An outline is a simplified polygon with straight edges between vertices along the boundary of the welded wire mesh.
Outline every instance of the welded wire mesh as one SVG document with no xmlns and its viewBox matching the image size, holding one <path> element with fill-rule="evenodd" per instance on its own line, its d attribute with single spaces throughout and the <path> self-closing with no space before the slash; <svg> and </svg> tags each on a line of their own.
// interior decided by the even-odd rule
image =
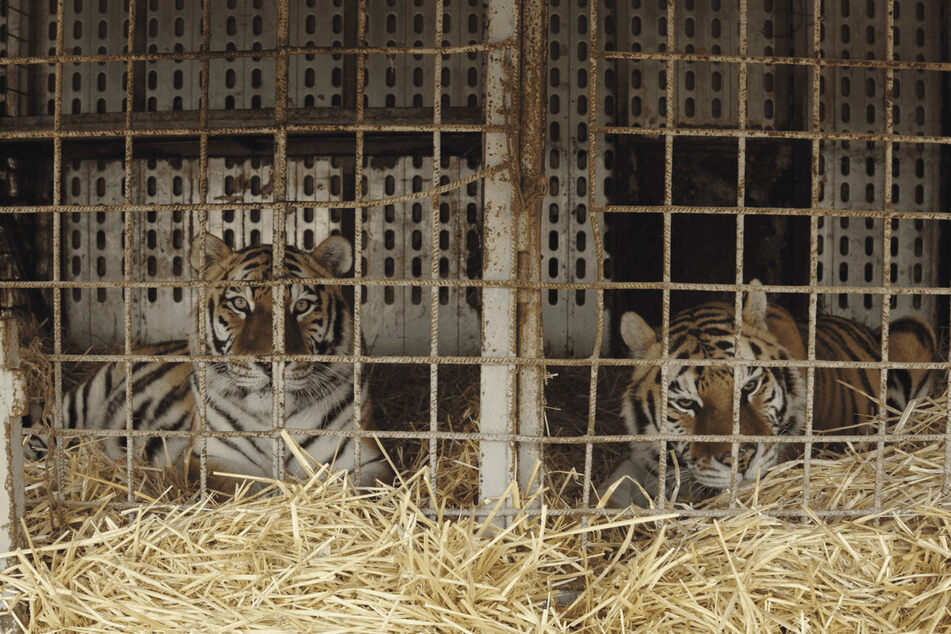
<svg viewBox="0 0 951 634">
<path fill-rule="evenodd" d="M 650 361 L 611 356 L 624 296 L 653 296 L 662 347 L 661 384 L 682 365 L 756 366 L 748 360 L 687 361 L 670 356 L 670 321 L 680 298 L 699 293 L 726 295 L 738 313 L 749 286 L 751 223 L 758 219 L 806 222 L 798 247 L 801 271 L 766 278 L 763 291 L 797 304 L 807 326 L 807 361 L 769 362 L 769 366 L 807 369 L 806 427 L 802 435 L 782 437 L 741 435 L 737 416 L 730 436 L 734 485 L 741 442 L 792 442 L 804 445 L 803 505 L 809 508 L 816 368 L 932 369 L 943 376 L 950 364 L 888 361 L 888 324 L 896 297 L 904 314 L 919 309 L 942 331 L 948 319 L 942 256 L 931 246 L 931 274 L 889 275 L 907 255 L 891 248 L 900 223 L 924 222 L 911 239 L 935 239 L 951 217 L 939 192 L 912 199 L 902 179 L 923 161 L 922 182 L 941 171 L 947 127 L 933 111 L 912 115 L 916 103 L 929 103 L 950 67 L 945 46 L 933 44 L 948 16 L 924 3 L 885 3 L 843 10 L 844 3 L 712 3 L 627 1 L 443 3 L 314 1 L 165 3 L 58 0 L 44 7 L 8 2 L 8 23 L 28 45 L 7 49 L 0 63 L 19 100 L 0 124 L 0 142 L 50 176 L 29 200 L 0 201 L 0 214 L 31 214 L 50 246 L 47 273 L 0 281 L 0 289 L 28 288 L 50 293 L 56 420 L 61 420 L 64 364 L 123 363 L 128 383 L 136 362 L 193 363 L 199 380 L 194 429 L 151 433 L 135 429 L 130 391 L 124 430 L 58 429 L 59 437 L 189 437 L 198 444 L 200 487 L 207 488 L 209 436 L 272 437 L 274 476 L 283 475 L 284 365 L 296 360 L 353 364 L 353 429 L 321 434 L 419 441 L 436 471 L 440 442 L 480 442 L 482 495 L 499 495 L 517 471 L 527 485 L 530 460 L 561 455 L 577 471 L 575 507 L 558 513 L 597 513 L 593 490 L 605 471 L 605 447 L 656 441 L 665 457 L 668 442 L 724 440 L 706 435 L 631 436 L 606 423 L 622 389 L 601 382 Z M 218 286 L 186 271 L 187 237 L 210 231 L 226 237 L 232 246 L 271 243 L 275 279 L 242 285 L 274 288 L 273 354 L 228 357 L 271 364 L 274 386 L 269 429 L 212 433 L 206 429 L 206 365 L 221 359 L 203 348 L 188 355 L 155 355 L 136 351 L 137 340 L 170 336 L 174 330 L 154 326 L 147 310 L 198 311 L 197 340 L 205 342 L 207 293 Z M 306 247 L 337 231 L 354 240 L 353 278 L 303 280 L 353 289 L 354 346 L 348 355 L 286 355 L 283 286 L 303 281 L 281 275 L 287 245 Z M 365 431 L 361 403 L 387 397 L 374 390 L 373 368 L 385 364 L 427 368 L 428 426 Z M 882 329 L 881 362 L 816 361 L 816 318 L 852 296 Z M 695 276 L 678 268 L 679 235 L 691 218 L 726 220 L 732 266 L 725 277 Z M 440 369 L 468 365 L 480 369 L 479 431 L 448 431 L 439 418 Z M 835 278 L 829 263 L 834 218 L 870 222 L 872 278 Z M 545 370 L 572 376 L 578 426 L 542 425 Z M 692 151 L 714 163 L 732 163 L 720 198 L 690 197 L 684 174 Z M 839 441 L 877 443 L 879 490 L 885 444 L 914 440 L 946 443 L 946 486 L 951 487 L 951 429 L 930 435 L 889 433 L 882 418 L 874 434 L 841 435 Z M 649 266 L 623 257 L 628 239 L 615 218 L 657 218 Z M 872 196 L 860 204 L 840 187 L 860 188 L 852 171 L 832 176 L 845 157 L 865 171 Z M 760 180 L 778 181 L 781 171 L 794 196 L 763 194 Z M 880 495 L 871 509 L 811 509 L 819 514 L 844 515 L 881 511 Z M 767 177 L 762 152 L 789 156 Z M 736 509 L 735 493 L 728 509 L 687 509 L 687 513 L 718 516 Z M 132 483 L 134 442 L 126 445 L 127 481 Z M 545 112 L 526 117 L 534 94 Z M 631 176 L 653 179 L 622 192 Z M 672 505 L 661 488 L 655 513 Z M 881 371 L 877 399 L 885 401 L 886 373 Z M 733 409 L 739 412 L 739 382 L 735 380 Z M 122 344 L 102 353 L 109 336 Z M 657 417 L 666 420 L 666 393 Z"/>
</svg>

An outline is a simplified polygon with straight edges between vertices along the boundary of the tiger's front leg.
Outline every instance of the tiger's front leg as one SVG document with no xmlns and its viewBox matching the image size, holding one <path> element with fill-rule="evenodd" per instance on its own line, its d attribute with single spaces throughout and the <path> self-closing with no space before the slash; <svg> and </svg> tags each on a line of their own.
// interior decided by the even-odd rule
<svg viewBox="0 0 951 634">
<path fill-rule="evenodd" d="M 640 507 L 647 508 L 651 506 L 652 500 L 657 494 L 658 481 L 656 475 L 647 468 L 645 458 L 637 455 L 632 455 L 619 463 L 611 474 L 597 487 L 598 498 L 603 500 L 614 483 L 620 481 L 606 504 L 609 508 L 624 508 L 633 504 Z"/>
</svg>

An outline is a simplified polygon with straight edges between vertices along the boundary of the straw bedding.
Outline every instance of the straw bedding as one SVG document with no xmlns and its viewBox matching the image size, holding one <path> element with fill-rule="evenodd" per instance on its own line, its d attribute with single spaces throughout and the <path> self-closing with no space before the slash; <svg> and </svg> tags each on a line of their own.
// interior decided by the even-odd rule
<svg viewBox="0 0 951 634">
<path fill-rule="evenodd" d="M 404 443 L 397 460 L 410 474 L 400 486 L 358 495 L 345 485 L 342 475 L 318 468 L 306 482 L 272 482 L 264 492 L 223 500 L 203 500 L 170 473 L 137 464 L 133 508 L 107 504 L 126 501 L 125 465 L 107 462 L 93 444 L 67 451 L 61 491 L 50 491 L 46 464 L 30 464 L 27 473 L 27 547 L 11 555 L 0 582 L 25 630 L 32 631 L 559 631 L 612 632 L 647 631 L 818 632 L 942 631 L 951 629 L 951 512 L 946 484 L 944 443 L 909 443 L 885 447 L 881 495 L 883 506 L 903 511 L 874 516 L 876 454 L 858 448 L 847 456 L 814 460 L 810 476 L 813 508 L 869 509 L 868 515 L 853 519 L 786 520 L 774 513 L 802 505 L 802 465 L 787 463 L 772 471 L 757 485 L 741 492 L 737 514 L 720 520 L 685 517 L 676 511 L 650 519 L 627 514 L 581 520 L 548 513 L 577 502 L 577 475 L 561 455 L 543 493 L 510 490 L 507 503 L 528 510 L 506 527 L 493 502 L 465 518 L 451 517 L 440 509 L 464 506 L 474 498 L 478 450 L 472 442 L 440 445 L 437 490 L 426 467 L 425 443 Z M 440 428 L 471 429 L 479 416 L 469 393 L 440 399 Z M 942 399 L 920 405 L 904 429 L 944 433 L 948 403 Z M 419 407 L 418 421 L 428 419 L 428 401 L 398 408 Z M 707 505 L 721 508 L 727 501 L 713 499 Z"/>
</svg>

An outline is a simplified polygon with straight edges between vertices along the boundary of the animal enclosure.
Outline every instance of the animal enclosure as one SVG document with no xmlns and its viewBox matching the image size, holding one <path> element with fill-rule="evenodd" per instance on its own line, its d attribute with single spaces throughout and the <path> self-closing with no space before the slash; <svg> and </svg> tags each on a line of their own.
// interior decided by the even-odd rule
<svg viewBox="0 0 951 634">
<path fill-rule="evenodd" d="M 336 437 L 379 438 L 385 449 L 413 446 L 436 473 L 463 442 L 479 447 L 471 468 L 480 501 L 501 496 L 513 479 L 528 488 L 558 473 L 572 503 L 552 513 L 581 516 L 616 512 L 599 506 L 595 489 L 632 442 L 678 443 L 682 434 L 630 435 L 620 423 L 620 399 L 633 368 L 652 362 L 666 375 L 688 364 L 669 355 L 671 318 L 683 308 L 719 298 L 739 311 L 757 278 L 770 300 L 804 325 L 806 358 L 773 365 L 805 371 L 805 428 L 785 439 L 801 448 L 805 483 L 796 506 L 777 514 L 856 517 L 881 510 L 885 449 L 897 443 L 926 442 L 944 446 L 943 487 L 951 491 L 951 417 L 922 434 L 887 424 L 884 410 L 868 432 L 839 434 L 839 443 L 870 443 L 878 449 L 876 492 L 862 508 L 813 504 L 809 463 L 830 437 L 814 434 L 814 384 L 817 368 L 883 369 L 870 397 L 885 403 L 889 373 L 932 369 L 938 391 L 946 385 L 949 311 L 949 77 L 948 8 L 938 2 L 613 0 L 279 0 L 175 0 L 3 0 L 0 4 L 0 239 L 5 307 L 45 323 L 52 382 L 48 415 L 58 428 L 73 376 L 118 361 L 130 385 L 134 363 L 192 363 L 199 374 L 221 359 L 208 350 L 160 355 L 138 346 L 188 338 L 207 321 L 207 296 L 216 289 L 188 265 L 193 238 L 210 232 L 234 250 L 268 244 L 277 263 L 291 246 L 309 252 L 334 234 L 352 242 L 353 270 L 320 284 L 341 288 L 352 308 L 355 337 L 346 354 L 287 354 L 284 319 L 273 319 L 273 351 L 253 358 L 273 371 L 272 426 L 244 435 L 273 440 L 275 477 L 283 476 L 284 370 L 295 361 L 345 364 L 352 369 L 354 412 L 372 400 L 375 430 L 360 415 Z M 819 315 L 843 315 L 882 332 L 877 361 L 817 359 L 816 326 Z M 890 321 L 918 316 L 937 332 L 941 357 L 927 362 L 898 361 L 887 345 Z M 134 428 L 130 394 L 126 427 L 110 434 L 126 440 L 128 504 L 135 504 L 133 454 L 154 436 L 190 438 L 202 447 L 215 436 L 198 406 L 194 428 L 160 433 Z M 658 331 L 664 353 L 654 361 L 629 359 L 619 333 L 622 315 L 634 310 Z M 729 515 L 738 512 L 735 486 L 724 505 L 681 509 L 687 515 Z M 736 459 L 741 444 L 773 440 L 741 433 L 739 421 L 723 439 Z M 105 429 L 55 429 L 59 441 L 111 437 Z M 665 513 L 676 503 L 661 490 L 648 514 Z M 264 287 L 279 291 L 290 284 L 278 268 Z M 720 364 L 736 373 L 757 363 L 732 358 Z M 207 452 L 199 450 L 200 487 L 208 477 Z M 444 404 L 459 391 L 468 395 L 455 410 Z"/>
</svg>

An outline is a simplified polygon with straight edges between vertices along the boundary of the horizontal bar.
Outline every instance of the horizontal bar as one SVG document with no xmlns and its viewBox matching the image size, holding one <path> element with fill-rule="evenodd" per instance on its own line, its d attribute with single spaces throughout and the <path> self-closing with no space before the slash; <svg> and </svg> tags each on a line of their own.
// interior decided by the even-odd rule
<svg viewBox="0 0 951 634">
<path fill-rule="evenodd" d="M 673 515 L 678 519 L 735 517 L 746 511 L 726 508 L 692 508 L 678 505 L 674 509 L 618 508 L 545 508 L 545 514 L 549 517 L 589 517 L 618 518 L 622 516 L 634 518 L 653 516 L 668 518 Z M 921 513 L 904 506 L 883 506 L 880 510 L 855 508 L 830 509 L 822 508 L 791 508 L 787 509 L 772 507 L 759 509 L 755 512 L 767 517 L 802 519 L 810 519 L 814 517 L 831 518 L 921 517 Z M 141 512 L 143 504 L 120 501 L 109 501 L 104 503 L 100 501 L 61 500 L 56 503 L 68 508 L 85 509 L 107 508 L 123 511 Z M 427 507 L 420 510 L 430 517 L 454 517 L 471 518 L 474 512 L 473 508 L 437 508 Z M 492 511 L 497 516 L 513 516 L 538 515 L 540 511 L 500 506 Z M 151 510 L 195 510 L 195 505 L 168 503 L 148 504 Z M 214 512 L 214 508 L 206 508 L 204 512 Z M 590 526 L 592 532 L 600 529 L 596 526 Z"/>
<path fill-rule="evenodd" d="M 656 204 L 658 205 L 603 205 L 592 207 L 591 212 L 607 214 L 642 213 L 702 214 L 719 215 L 797 216 L 883 218 L 932 220 L 951 220 L 951 212 L 931 211 L 923 211 L 919 209 L 865 209 L 843 208 L 835 209 L 820 207 L 811 208 L 801 207 L 699 206 L 669 205 Z"/>
<path fill-rule="evenodd" d="M 286 139 L 286 157 L 353 157 L 355 153 L 355 134 L 344 132 L 328 133 L 298 133 Z M 433 156 L 432 134 L 413 132 L 368 135 L 364 143 L 364 154 L 371 157 L 390 156 Z M 197 160 L 201 158 L 201 139 L 188 137 L 146 137 L 135 140 L 132 156 L 133 160 L 166 159 L 190 159 Z M 272 135 L 261 135 L 230 137 L 214 136 L 207 141 L 206 156 L 210 158 L 261 158 L 269 160 L 274 156 Z M 88 159 L 97 160 L 119 160 L 124 157 L 124 138 L 84 138 L 66 141 L 64 150 L 72 161 Z M 440 135 L 440 151 L 442 156 L 466 157 L 479 154 L 481 150 L 481 133 L 445 133 Z M 5 141 L 3 146 L 8 156 L 34 162 L 37 156 L 51 155 L 52 143 L 48 138 Z"/>
<path fill-rule="evenodd" d="M 592 134 L 641 136 L 650 137 L 699 137 L 789 139 L 866 142 L 887 142 L 913 144 L 951 144 L 951 137 L 944 136 L 906 135 L 891 133 L 871 133 L 828 131 L 811 131 L 777 130 L 747 128 L 743 129 L 719 128 L 696 128 L 660 127 L 654 128 L 623 126 L 596 126 L 591 129 Z"/>
<path fill-rule="evenodd" d="M 898 70 L 933 71 L 951 71 L 951 62 L 906 61 L 902 60 L 884 60 L 800 57 L 709 54 L 670 52 L 616 51 L 592 51 L 592 57 L 600 59 L 637 60 L 728 63 L 762 65 L 788 65 L 814 67 L 887 69 Z"/>
<path fill-rule="evenodd" d="M 150 112 L 133 112 L 130 134 L 137 131 L 192 130 L 213 132 L 218 129 L 249 130 L 259 133 L 263 130 L 274 131 L 275 117 L 274 108 L 209 110 L 207 127 L 201 127 L 199 110 Z M 302 127 L 350 124 L 364 124 L 425 125 L 434 123 L 433 107 L 365 108 L 364 121 L 358 121 L 355 109 L 342 107 L 309 107 L 287 109 L 288 131 Z M 88 113 L 63 115 L 61 128 L 65 128 L 64 132 L 116 132 L 118 128 L 127 128 L 126 112 Z M 54 115 L 37 115 L 21 117 L 6 117 L 0 120 L 0 131 L 21 131 L 25 133 L 50 132 L 56 129 Z M 441 109 L 442 116 L 439 123 L 446 125 L 480 125 L 483 121 L 483 111 L 477 107 L 449 107 Z"/>
<path fill-rule="evenodd" d="M 506 365 L 580 367 L 602 366 L 609 367 L 663 366 L 672 367 L 703 367 L 830 368 L 891 369 L 951 369 L 951 361 L 914 362 L 884 361 L 802 360 L 764 360 L 721 358 L 696 359 L 668 358 L 635 359 L 627 358 L 587 358 L 571 359 L 536 357 L 450 356 L 386 356 L 352 355 L 274 354 L 249 355 L 241 354 L 216 355 L 204 354 L 187 355 L 179 354 L 101 354 L 97 353 L 77 354 L 44 354 L 45 359 L 55 362 L 111 363 L 121 361 L 179 363 L 232 361 L 279 362 L 293 362 L 407 364 L 477 365 Z"/>
<path fill-rule="evenodd" d="M 99 281 L 75 280 L 0 280 L 0 288 L 28 289 L 109 288 L 225 288 L 229 287 L 250 288 L 292 286 L 299 284 L 315 284 L 348 287 L 497 288 L 526 290 L 658 290 L 729 293 L 754 291 L 752 285 L 672 282 L 535 282 L 528 280 L 506 280 L 399 278 L 283 278 L 263 280 L 158 280 L 143 281 L 129 280 Z M 754 290 L 775 294 L 830 294 L 898 296 L 911 295 L 951 296 L 950 287 L 880 286 L 867 287 L 857 286 L 805 286 L 761 285 Z"/>
<path fill-rule="evenodd" d="M 199 128 L 162 128 L 158 127 L 146 128 L 127 128 L 122 121 L 122 127 L 98 129 L 29 129 L 11 130 L 0 127 L 0 141 L 51 139 L 90 139 L 130 137 L 135 138 L 212 136 L 231 136 L 274 135 L 280 130 L 272 124 L 255 127 Z M 399 123 L 369 123 L 285 124 L 287 134 L 326 132 L 336 133 L 343 132 L 364 132 L 413 133 L 418 132 L 463 133 L 501 131 L 502 127 L 479 124 L 456 124 L 450 123 L 436 124 L 420 122 L 411 124 Z"/>
<path fill-rule="evenodd" d="M 951 63 L 907 60 L 883 60 L 773 56 L 706 54 L 673 52 L 612 51 L 596 50 L 591 53 L 592 57 L 599 59 L 728 63 L 760 65 L 781 65 L 928 71 L 951 71 Z M 275 48 L 252 50 L 196 51 L 82 55 L 66 54 L 59 56 L 25 56 L 0 58 L 0 66 L 70 63 L 74 64 L 87 63 L 176 61 L 249 58 L 258 59 L 276 57 L 282 50 Z M 286 48 L 287 55 L 383 55 L 387 56 L 406 55 L 453 55 L 516 48 L 517 42 L 510 40 L 499 42 L 486 42 L 463 45 L 450 45 L 439 47 L 410 46 L 406 47 L 387 46 L 381 47 L 336 47 L 318 46 L 310 47 L 290 46 Z"/>
<path fill-rule="evenodd" d="M 512 39 L 498 42 L 487 42 L 462 45 L 450 45 L 439 47 L 410 46 L 406 47 L 389 46 L 381 47 L 341 47 L 315 46 L 311 47 L 289 46 L 285 49 L 277 48 L 247 50 L 159 52 L 147 53 L 82 55 L 66 54 L 62 55 L 5 57 L 0 58 L 0 66 L 45 64 L 130 62 L 205 60 L 219 59 L 232 60 L 240 58 L 264 59 L 274 57 L 283 52 L 293 56 L 310 55 L 449 55 L 517 48 L 517 42 Z"/>
<path fill-rule="evenodd" d="M 348 428 L 331 430 L 325 429 L 283 428 L 290 436 L 316 436 L 424 440 L 445 440 L 500 441 L 538 443 L 549 445 L 575 445 L 665 441 L 757 443 L 770 444 L 784 443 L 827 442 L 936 442 L 946 440 L 946 434 L 935 433 L 921 434 L 907 433 L 885 434 L 821 434 L 778 436 L 731 434 L 714 435 L 678 434 L 608 435 L 554 436 L 499 433 L 432 431 L 372 430 Z M 97 438 L 123 437 L 140 438 L 279 438 L 282 430 L 269 429 L 254 431 L 217 431 L 114 429 L 55 429 L 56 437 Z M 48 436 L 48 428 L 23 428 L 23 436 Z"/>
</svg>

